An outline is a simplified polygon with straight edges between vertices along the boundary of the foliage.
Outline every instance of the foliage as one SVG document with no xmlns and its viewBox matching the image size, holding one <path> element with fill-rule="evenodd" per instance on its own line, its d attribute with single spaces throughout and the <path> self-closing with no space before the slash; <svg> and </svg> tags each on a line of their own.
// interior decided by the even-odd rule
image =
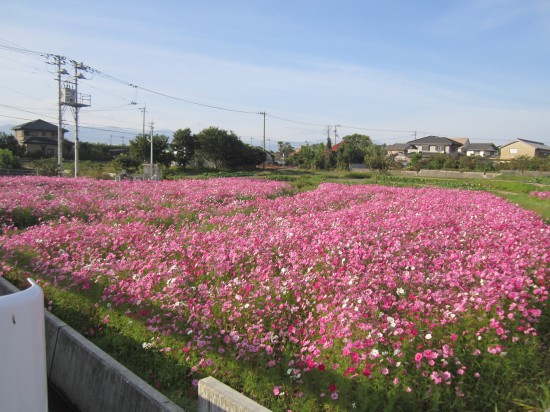
<svg viewBox="0 0 550 412">
<path fill-rule="evenodd" d="M 83 161 L 108 161 L 113 160 L 117 152 L 127 151 L 128 147 L 120 145 L 117 146 L 101 143 L 81 142 L 79 145 L 79 159 Z"/>
<path fill-rule="evenodd" d="M 37 159 L 29 163 L 29 165 L 31 168 L 36 170 L 37 175 L 44 176 L 57 176 L 59 173 L 59 168 L 57 160 L 55 157 L 51 158 Z"/>
<path fill-rule="evenodd" d="M 458 163 L 457 167 L 461 170 L 465 170 L 483 172 L 491 172 L 495 171 L 495 166 L 494 161 L 486 157 L 476 156 L 466 156 L 462 155 L 458 157 Z"/>
<path fill-rule="evenodd" d="M 195 154 L 196 139 L 189 128 L 184 129 L 179 129 L 175 131 L 172 140 L 171 146 L 174 152 L 174 159 L 176 163 L 184 169 L 190 163 L 193 158 Z"/>
<path fill-rule="evenodd" d="M 137 161 L 141 163 L 149 163 L 151 155 L 151 144 L 149 136 L 145 136 L 140 134 L 134 139 L 130 141 L 130 156 Z M 153 163 L 159 163 L 165 166 L 169 166 L 173 160 L 173 156 L 169 149 L 168 137 L 164 135 L 159 135 L 157 134 L 153 136 Z"/>
<path fill-rule="evenodd" d="M 295 166 L 301 169 L 313 169 L 315 166 L 315 153 L 317 145 L 311 145 L 313 146 L 308 145 L 302 146 L 292 155 L 291 160 Z"/>
<path fill-rule="evenodd" d="M 115 157 L 114 161 L 118 169 L 124 170 L 130 173 L 134 173 L 138 170 L 141 165 L 141 162 L 128 154 L 121 154 Z"/>
<path fill-rule="evenodd" d="M 288 142 L 278 141 L 277 160 L 280 160 L 284 158 L 285 160 L 289 159 L 295 150 L 295 148 Z"/>
<path fill-rule="evenodd" d="M 536 157 L 521 156 L 503 163 L 499 164 L 499 170 L 510 170 L 533 171 L 550 171 L 550 156 L 542 157 Z"/>
<path fill-rule="evenodd" d="M 10 151 L 14 156 L 23 156 L 25 153 L 25 147 L 20 145 L 16 138 L 12 134 L 9 135 L 1 131 L 0 136 L 0 149 L 6 149 Z"/>
<path fill-rule="evenodd" d="M 369 136 L 360 134 L 351 134 L 343 137 L 339 152 L 340 154 L 340 158 L 339 162 L 342 164 L 349 165 L 349 163 L 358 163 L 360 164 L 364 162 L 364 158 L 367 153 L 367 149 L 373 144 L 371 139 Z"/>
<path fill-rule="evenodd" d="M 236 134 L 231 131 L 227 131 L 214 127 L 210 127 L 201 131 L 196 137 L 196 146 L 197 156 L 200 160 L 211 162 L 216 170 L 223 169 L 231 170 L 248 169 L 253 168 L 265 161 L 265 154 L 262 149 L 253 147 L 242 142 Z"/>
<path fill-rule="evenodd" d="M 18 156 L 14 155 L 9 149 L 0 148 L 0 168 L 17 168 L 21 166 L 21 164 Z"/>
<path fill-rule="evenodd" d="M 371 145 L 367 147 L 364 162 L 367 167 L 372 170 L 377 170 L 381 172 L 387 171 L 393 163 L 394 156 L 388 156 L 385 146 L 379 145 Z"/>
</svg>

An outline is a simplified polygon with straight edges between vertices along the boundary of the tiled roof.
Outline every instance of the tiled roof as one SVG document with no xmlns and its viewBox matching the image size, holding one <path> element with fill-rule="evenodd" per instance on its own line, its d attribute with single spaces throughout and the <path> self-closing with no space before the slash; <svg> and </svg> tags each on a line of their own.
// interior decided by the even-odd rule
<svg viewBox="0 0 550 412">
<path fill-rule="evenodd" d="M 407 142 L 408 143 L 414 145 L 433 144 L 440 145 L 461 145 L 461 143 L 452 140 L 448 138 L 435 136 L 428 136 L 426 137 L 414 140 Z"/>
<path fill-rule="evenodd" d="M 546 150 L 550 151 L 550 146 L 545 145 L 544 143 L 522 139 L 518 139 L 514 141 L 501 146 L 499 147 L 505 147 L 518 142 L 521 142 L 526 144 L 537 149 Z"/>
<path fill-rule="evenodd" d="M 532 141 L 524 139 L 519 139 L 517 140 L 528 144 L 538 149 L 549 150 L 550 150 L 550 146 L 545 145 L 544 143 Z"/>
<path fill-rule="evenodd" d="M 479 151 L 483 150 L 487 150 L 496 151 L 497 147 L 492 143 L 472 143 L 468 145 L 462 150 L 479 150 Z"/>
<path fill-rule="evenodd" d="M 389 151 L 401 151 L 406 150 L 412 146 L 411 144 L 407 143 L 396 143 L 391 145 L 390 145 L 385 148 Z"/>
<path fill-rule="evenodd" d="M 32 137 L 25 138 L 24 141 L 25 144 L 31 144 L 33 143 L 42 144 L 57 145 L 57 139 L 39 136 L 30 136 Z"/>
<path fill-rule="evenodd" d="M 45 131 L 58 131 L 58 126 L 40 119 L 34 121 L 26 123 L 13 127 L 12 130 L 24 130 Z M 67 132 L 69 131 L 63 128 L 63 132 Z"/>
</svg>

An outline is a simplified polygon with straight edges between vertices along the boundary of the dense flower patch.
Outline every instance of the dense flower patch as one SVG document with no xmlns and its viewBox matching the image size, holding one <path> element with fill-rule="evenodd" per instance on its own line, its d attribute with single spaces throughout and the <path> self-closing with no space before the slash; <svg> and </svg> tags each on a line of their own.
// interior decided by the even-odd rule
<svg viewBox="0 0 550 412">
<path fill-rule="evenodd" d="M 539 192 L 535 191 L 530 193 L 530 196 L 539 198 L 540 199 L 550 199 L 550 191 Z"/>
<path fill-rule="evenodd" d="M 286 388 L 297 386 L 309 375 L 333 372 L 351 381 L 378 379 L 406 392 L 415 391 L 415 382 L 423 380 L 434 385 L 451 385 L 461 397 L 463 379 L 480 377 L 478 357 L 505 357 L 510 347 L 523 344 L 536 335 L 542 305 L 548 298 L 550 229 L 536 216 L 486 192 L 429 188 L 399 188 L 322 184 L 317 190 L 292 196 L 275 196 L 289 188 L 283 183 L 243 179 L 222 179 L 164 182 L 112 182 L 35 178 L 0 182 L 5 233 L 0 240 L 5 259 L 22 250 L 32 254 L 32 271 L 43 276 L 42 281 L 73 288 L 102 287 L 102 303 L 142 315 L 149 329 L 161 338 L 153 342 L 144 342 L 143 346 L 201 354 L 200 360 L 191 370 L 216 370 L 208 353 L 223 353 L 241 361 L 259 360 L 267 368 L 283 364 L 288 373 L 273 390 L 273 396 L 283 396 Z M 10 231 L 12 210 L 30 207 L 41 219 L 53 219 L 21 231 Z M 328 402 L 338 402 L 340 388 L 333 384 L 323 389 Z M 181 347 L 163 347 L 162 336 L 180 336 Z"/>
</svg>

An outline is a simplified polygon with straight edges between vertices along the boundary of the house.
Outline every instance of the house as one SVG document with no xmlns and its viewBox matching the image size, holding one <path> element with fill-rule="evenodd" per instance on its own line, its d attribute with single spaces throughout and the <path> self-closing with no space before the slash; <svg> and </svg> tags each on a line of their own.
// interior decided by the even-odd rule
<svg viewBox="0 0 550 412">
<path fill-rule="evenodd" d="M 460 154 L 465 154 L 464 148 L 470 144 L 470 142 L 469 138 L 453 138 L 454 141 L 457 142 L 462 145 L 462 146 L 458 148 L 459 155 Z"/>
<path fill-rule="evenodd" d="M 520 156 L 537 157 L 544 157 L 550 155 L 550 147 L 540 142 L 537 142 L 524 139 L 517 139 L 516 141 L 500 146 L 500 159 L 508 160 L 516 158 Z"/>
<path fill-rule="evenodd" d="M 34 121 L 19 125 L 12 128 L 15 133 L 15 137 L 20 145 L 26 147 L 26 155 L 33 157 L 57 157 L 58 139 L 58 126 L 39 119 Z M 63 154 L 70 154 L 74 144 L 65 140 L 64 136 L 63 139 Z M 68 130 L 62 129 L 63 137 Z"/>
<path fill-rule="evenodd" d="M 331 150 L 336 153 L 337 153 L 344 144 L 344 141 L 340 141 L 342 142 L 335 144 L 331 146 Z"/>
<path fill-rule="evenodd" d="M 271 151 L 265 151 L 265 164 L 266 164 L 270 165 L 275 164 L 275 153 Z"/>
<path fill-rule="evenodd" d="M 416 152 L 416 147 L 408 143 L 396 143 L 386 147 L 388 155 L 395 155 L 395 161 L 403 163 L 409 163 L 409 159 L 408 155 L 410 151 Z"/>
<path fill-rule="evenodd" d="M 467 156 L 473 156 L 488 157 L 493 158 L 498 156 L 498 148 L 492 143 L 472 143 L 462 148 L 462 154 L 465 154 Z"/>
<path fill-rule="evenodd" d="M 407 151 L 410 153 L 420 153 L 426 157 L 436 154 L 445 154 L 453 156 L 458 156 L 459 148 L 463 145 L 455 140 L 444 137 L 432 136 L 428 136 L 423 138 L 417 139 L 408 142 L 406 143 L 414 147 Z"/>
</svg>

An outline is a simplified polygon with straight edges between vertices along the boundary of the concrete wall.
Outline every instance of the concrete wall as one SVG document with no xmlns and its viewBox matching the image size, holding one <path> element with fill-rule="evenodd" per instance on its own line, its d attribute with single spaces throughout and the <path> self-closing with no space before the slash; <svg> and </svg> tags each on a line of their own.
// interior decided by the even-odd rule
<svg viewBox="0 0 550 412">
<path fill-rule="evenodd" d="M 509 170 L 502 170 L 501 173 L 502 175 L 523 176 L 544 177 L 550 177 L 550 172 L 536 171 L 531 171 Z"/>
<path fill-rule="evenodd" d="M 69 401 L 78 410 L 82 412 L 184 412 L 182 408 L 153 388 L 140 378 L 90 342 L 65 323 L 45 310 L 46 360 L 48 382 Z M 0 295 L 15 293 L 19 290 L 0 276 Z"/>
<path fill-rule="evenodd" d="M 489 179 L 494 178 L 499 176 L 499 173 L 468 172 L 453 171 L 441 170 L 429 170 L 423 169 L 417 172 L 415 171 L 390 171 L 389 174 L 396 176 L 421 177 L 438 178 L 474 178 Z"/>
<path fill-rule="evenodd" d="M 199 397 L 199 412 L 270 412 L 270 410 L 253 401 L 226 385 L 211 377 L 207 377 L 199 381 L 198 391 Z"/>
</svg>

